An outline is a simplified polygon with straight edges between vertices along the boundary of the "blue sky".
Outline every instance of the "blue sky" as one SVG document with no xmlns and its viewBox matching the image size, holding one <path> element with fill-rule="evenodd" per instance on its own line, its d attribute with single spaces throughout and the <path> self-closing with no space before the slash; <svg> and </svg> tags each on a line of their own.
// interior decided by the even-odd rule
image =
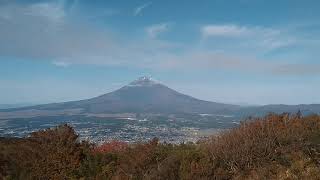
<svg viewBox="0 0 320 180">
<path fill-rule="evenodd" d="M 43 1 L 32 0 L 28 1 L 0 0 L 0 104 L 23 103 L 42 103 L 66 101 L 93 97 L 114 90 L 143 75 L 148 75 L 179 91 L 201 99 L 220 102 L 242 104 L 282 104 L 320 103 L 320 61 L 320 0 L 208 0 L 196 1 L 192 0 L 176 1 L 167 0 L 155 1 L 134 0 L 126 1 L 117 0 L 113 1 L 104 0 L 98 1 L 75 0 Z"/>
</svg>

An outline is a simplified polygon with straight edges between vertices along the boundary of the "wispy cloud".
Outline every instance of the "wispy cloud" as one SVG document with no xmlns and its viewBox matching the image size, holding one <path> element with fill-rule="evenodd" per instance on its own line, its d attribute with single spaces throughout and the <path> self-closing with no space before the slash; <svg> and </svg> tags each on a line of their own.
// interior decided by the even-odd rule
<svg viewBox="0 0 320 180">
<path fill-rule="evenodd" d="M 177 46 L 175 41 L 160 40 L 156 37 L 170 29 L 170 23 L 164 23 L 156 24 L 141 30 L 145 31 L 150 38 L 143 37 L 122 39 L 116 35 L 98 27 L 90 25 L 78 19 L 70 18 L 62 5 L 53 3 L 43 4 L 10 4 L 0 7 L 0 55 L 6 57 L 12 57 L 26 59 L 47 61 L 57 66 L 65 67 L 74 64 L 89 64 L 113 66 L 119 66 L 168 70 L 186 69 L 191 70 L 195 69 L 229 70 L 233 72 L 250 73 L 263 73 L 287 75 L 310 74 L 320 74 L 318 70 L 319 64 L 313 63 L 307 63 L 299 61 L 293 62 L 287 59 L 278 58 L 272 62 L 263 56 L 266 51 L 288 46 L 296 42 L 296 37 L 290 33 L 282 29 L 233 25 L 205 25 L 200 30 L 202 38 L 192 44 Z M 320 41 L 314 41 L 312 47 L 318 47 Z M 46 11 L 51 12 L 46 15 Z"/>
<path fill-rule="evenodd" d="M 155 38 L 160 34 L 169 30 L 170 23 L 161 23 L 159 24 L 155 24 L 150 26 L 146 28 L 146 31 L 149 37 L 154 38 Z"/>
<path fill-rule="evenodd" d="M 201 28 L 202 35 L 205 37 L 215 37 L 219 36 L 226 37 L 234 37 L 247 36 L 253 33 L 253 31 L 252 30 L 247 28 L 247 27 L 232 25 L 206 25 Z"/>
<path fill-rule="evenodd" d="M 91 12 L 87 14 L 83 15 L 85 17 L 82 17 L 90 20 L 92 20 L 103 19 L 112 17 L 116 15 L 120 14 L 120 11 L 116 9 L 108 8 L 110 9 L 106 9 L 99 11 L 97 11 L 93 13 Z"/>
<path fill-rule="evenodd" d="M 207 42 L 213 41 L 217 42 L 218 41 L 223 43 L 221 44 L 226 44 L 227 42 L 231 42 L 233 47 L 242 48 L 242 50 L 248 49 L 246 50 L 253 51 L 251 50 L 266 52 L 271 51 L 276 49 L 290 46 L 295 44 L 297 40 L 294 36 L 291 36 L 287 29 L 271 28 L 264 27 L 258 26 L 242 26 L 234 24 L 213 24 L 209 25 L 205 25 L 200 28 L 200 31 L 204 40 L 207 40 Z"/>
<path fill-rule="evenodd" d="M 320 64 L 282 64 L 284 65 L 279 65 L 275 66 L 272 70 L 273 72 L 279 75 L 319 75 L 320 73 Z"/>
<path fill-rule="evenodd" d="M 261 36 L 266 37 L 275 36 L 281 34 L 281 31 L 278 29 L 269 28 L 257 26 L 242 26 L 234 24 L 221 24 L 223 25 L 217 24 L 213 24 L 209 25 L 204 25 L 201 29 L 202 36 L 209 38 L 212 37 L 212 38 L 217 37 L 234 38 L 238 37 L 239 38 L 245 38 L 253 36 Z"/>
<path fill-rule="evenodd" d="M 44 3 L 38 3 L 30 5 L 25 11 L 26 15 L 37 16 L 45 17 L 53 21 L 61 21 L 65 16 L 65 12 L 62 3 L 50 3 L 46 2 Z"/>
<path fill-rule="evenodd" d="M 110 50 L 113 51 L 113 43 L 112 36 L 102 30 L 97 29 L 83 22 L 80 23 L 72 21 L 67 15 L 63 8 L 57 4 L 52 3 L 47 5 L 39 4 L 10 4 L 0 7 L 0 12 L 6 12 L 9 18 L 3 19 L 0 18 L 0 37 L 1 41 L 0 46 L 0 54 L 3 56 L 13 56 L 34 59 L 49 59 L 57 61 L 61 59 L 68 59 L 89 57 L 93 55 L 100 56 L 108 54 Z M 49 9 L 53 9 L 50 16 L 44 12 Z"/>
<path fill-rule="evenodd" d="M 51 63 L 59 67 L 67 67 L 71 64 L 70 63 L 62 61 L 54 61 Z"/>
<path fill-rule="evenodd" d="M 154 60 L 149 64 L 147 60 L 145 64 L 140 64 L 144 67 L 155 69 L 180 70 L 208 70 L 227 71 L 235 73 L 260 74 L 279 76 L 287 76 L 316 75 L 316 76 L 320 75 L 320 63 L 298 63 L 282 61 L 280 58 L 278 61 L 270 61 L 267 59 L 259 59 L 255 57 L 249 56 L 242 56 L 232 55 L 224 53 L 218 52 L 214 52 L 207 50 L 198 50 L 194 51 L 190 51 L 179 54 L 160 52 L 157 54 L 153 54 L 152 59 Z"/>
<path fill-rule="evenodd" d="M 65 12 L 63 8 L 63 4 L 61 3 L 60 3 L 40 2 L 42 3 L 38 3 L 27 5 L 23 5 L 12 3 L 5 4 L 1 6 L 0 7 L 0 19 L 3 18 L 1 19 L 11 20 L 11 18 L 15 18 L 15 15 L 20 14 L 20 15 L 24 15 L 29 17 L 31 16 L 36 17 L 40 17 L 45 18 L 51 21 L 61 21 L 65 16 Z"/>
<path fill-rule="evenodd" d="M 141 5 L 135 8 L 133 14 L 135 16 L 140 15 L 145 8 L 149 7 L 152 3 L 153 2 L 148 2 L 146 3 Z"/>
</svg>

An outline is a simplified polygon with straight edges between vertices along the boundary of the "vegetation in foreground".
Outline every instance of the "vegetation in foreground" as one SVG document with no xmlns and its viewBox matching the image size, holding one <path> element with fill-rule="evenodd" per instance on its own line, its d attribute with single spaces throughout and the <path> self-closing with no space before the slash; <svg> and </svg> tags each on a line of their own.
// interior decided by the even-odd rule
<svg viewBox="0 0 320 180">
<path fill-rule="evenodd" d="M 22 138 L 0 138 L 0 179 L 191 179 L 320 179 L 320 116 L 316 115 L 305 116 L 284 114 L 279 115 L 271 114 L 263 118 L 251 119 L 242 123 L 239 127 L 226 131 L 196 144 L 184 144 L 176 145 L 160 143 L 155 139 L 147 143 L 128 144 L 115 141 L 96 146 L 87 142 L 79 142 L 78 137 L 72 128 L 66 125 L 33 133 L 28 137 Z"/>
</svg>

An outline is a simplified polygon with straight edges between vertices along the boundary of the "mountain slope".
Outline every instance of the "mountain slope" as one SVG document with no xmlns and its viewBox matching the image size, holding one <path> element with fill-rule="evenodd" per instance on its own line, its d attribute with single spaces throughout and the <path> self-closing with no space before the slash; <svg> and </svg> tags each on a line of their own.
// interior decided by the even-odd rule
<svg viewBox="0 0 320 180">
<path fill-rule="evenodd" d="M 257 106 L 247 107 L 243 107 L 236 113 L 243 116 L 262 116 L 266 114 L 271 112 L 274 113 L 281 113 L 285 112 L 290 113 L 296 113 L 299 111 L 305 115 L 317 113 L 318 115 L 320 112 L 320 104 L 304 104 L 294 105 L 274 104 L 269 104 L 271 105 Z"/>
<path fill-rule="evenodd" d="M 58 110 L 77 109 L 81 109 L 82 113 L 122 113 L 126 112 L 139 113 L 145 112 L 152 113 L 228 113 L 239 109 L 241 106 L 199 100 L 190 96 L 182 94 L 166 86 L 147 77 L 142 77 L 113 92 L 109 93 L 93 98 L 85 100 L 76 101 L 61 103 L 56 103 L 23 108 L 11 109 L 11 111 L 34 109 L 35 110 Z"/>
<path fill-rule="evenodd" d="M 0 117 L 16 117 L 17 113 L 20 117 L 24 117 L 25 115 L 34 116 L 42 116 L 60 114 L 99 114 L 122 113 L 163 113 L 167 114 L 180 113 L 190 113 L 219 114 L 227 114 L 245 117 L 252 116 L 262 116 L 270 112 L 279 113 L 287 112 L 294 113 L 300 111 L 304 114 L 320 113 L 320 104 L 300 105 L 272 105 L 258 106 L 244 107 L 236 105 L 226 104 L 206 101 L 197 99 L 187 95 L 178 92 L 162 84 L 147 77 L 142 77 L 117 90 L 94 98 L 83 100 L 59 103 L 55 103 L 12 109 L 0 110 Z M 4 114 L 9 112 L 11 114 Z"/>
</svg>

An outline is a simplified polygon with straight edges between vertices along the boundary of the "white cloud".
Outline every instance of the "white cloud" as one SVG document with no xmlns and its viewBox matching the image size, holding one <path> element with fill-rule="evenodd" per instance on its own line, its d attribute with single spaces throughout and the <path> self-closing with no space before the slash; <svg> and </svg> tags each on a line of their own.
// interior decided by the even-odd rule
<svg viewBox="0 0 320 180">
<path fill-rule="evenodd" d="M 266 53 L 279 48 L 288 47 L 297 43 L 297 39 L 289 33 L 287 29 L 271 28 L 264 27 L 258 26 L 242 26 L 234 24 L 221 24 L 212 24 L 208 25 L 205 25 L 200 28 L 200 31 L 203 38 L 204 42 L 209 43 L 213 41 L 222 46 L 228 47 L 233 49 L 227 49 L 233 51 L 237 48 L 244 52 L 250 52 L 252 55 L 252 52 Z"/>
<path fill-rule="evenodd" d="M 0 7 L 0 12 L 6 12 L 9 18 L 3 19 L 0 18 L 0 40 L 0 54 L 3 56 L 10 56 L 21 57 L 25 59 L 45 59 L 57 61 L 61 61 L 61 59 L 80 59 L 92 56 L 104 56 L 114 52 L 114 43 L 112 39 L 112 36 L 102 30 L 94 28 L 84 22 L 78 23 L 71 20 L 64 11 L 62 14 L 63 7 L 59 10 L 53 10 L 48 14 L 45 13 L 45 9 L 55 9 L 59 6 L 56 4 L 48 4 L 44 5 L 34 4 L 30 5 L 12 4 Z"/>
<path fill-rule="evenodd" d="M 279 30 L 270 28 L 266 28 L 258 26 L 241 26 L 234 24 L 226 24 L 228 25 L 222 24 L 224 25 L 216 24 L 213 24 L 209 25 L 205 25 L 201 28 L 201 32 L 203 36 L 208 38 L 211 37 L 227 37 L 232 38 L 239 37 L 243 37 L 245 38 L 253 36 L 260 36 L 267 37 L 279 35 L 281 33 Z"/>
<path fill-rule="evenodd" d="M 150 26 L 146 28 L 146 31 L 149 37 L 154 38 L 155 38 L 160 34 L 169 30 L 169 23 L 160 23 L 162 24 L 157 24 Z"/>
<path fill-rule="evenodd" d="M 62 21 L 65 16 L 65 12 L 63 8 L 63 4 L 61 3 L 35 3 L 37 4 L 33 4 L 28 7 L 27 7 L 25 11 L 26 15 L 36 16 L 45 17 L 53 21 Z"/>
<path fill-rule="evenodd" d="M 246 36 L 251 34 L 252 32 L 252 30 L 251 30 L 246 27 L 234 25 L 207 25 L 203 27 L 202 26 L 201 31 L 203 36 L 205 37 L 216 36 L 229 37 L 233 37 Z"/>
<path fill-rule="evenodd" d="M 149 2 L 144 4 L 143 4 L 135 8 L 133 13 L 134 15 L 135 16 L 136 16 L 142 13 L 143 10 L 148 7 L 153 3 Z"/>
<path fill-rule="evenodd" d="M 54 61 L 51 63 L 59 67 L 67 67 L 72 64 L 70 64 L 70 63 L 62 61 Z"/>
<path fill-rule="evenodd" d="M 78 19 L 69 18 L 68 14 L 61 5 L 51 3 L 46 5 L 40 4 L 27 5 L 25 4 L 12 4 L 0 7 L 0 55 L 4 57 L 12 57 L 24 59 L 47 61 L 57 66 L 65 67 L 74 64 L 89 64 L 145 68 L 167 70 L 187 69 L 191 70 L 195 68 L 200 69 L 225 70 L 229 70 L 241 72 L 262 73 L 295 74 L 313 74 L 318 73 L 317 68 L 320 65 L 311 65 L 300 66 L 304 69 L 299 69 L 299 63 L 292 65 L 281 60 L 277 61 L 269 62 L 265 59 L 260 60 L 257 56 L 264 53 L 269 48 L 277 48 L 286 46 L 296 40 L 287 34 L 275 29 L 269 28 L 228 25 L 228 29 L 225 25 L 209 25 L 203 27 L 212 27 L 210 28 L 202 28 L 206 38 L 200 42 L 192 42 L 195 44 L 177 44 L 171 41 L 165 41 L 157 39 L 158 35 L 167 31 L 170 27 L 170 23 L 165 23 L 153 25 L 145 29 L 150 38 L 141 37 L 140 39 L 132 38 L 123 39 L 105 30 L 82 21 Z M 228 37 L 239 37 L 231 41 L 227 44 L 223 38 L 221 42 L 216 38 L 218 34 Z M 238 38 L 250 34 L 247 38 Z M 45 13 L 45 9 L 51 12 L 48 14 Z"/>
<path fill-rule="evenodd" d="M 10 20 L 14 20 L 15 16 L 18 14 L 21 16 L 31 17 L 38 18 L 40 17 L 50 21 L 54 21 L 56 22 L 61 21 L 65 18 L 66 14 L 64 5 L 65 5 L 64 1 L 50 2 L 42 2 L 30 4 L 24 4 L 14 3 L 16 2 L 9 3 L 11 1 L 7 1 L 9 2 L 7 3 L 1 4 L 0 9 L 0 19 L 5 20 L 3 19 Z"/>
</svg>

